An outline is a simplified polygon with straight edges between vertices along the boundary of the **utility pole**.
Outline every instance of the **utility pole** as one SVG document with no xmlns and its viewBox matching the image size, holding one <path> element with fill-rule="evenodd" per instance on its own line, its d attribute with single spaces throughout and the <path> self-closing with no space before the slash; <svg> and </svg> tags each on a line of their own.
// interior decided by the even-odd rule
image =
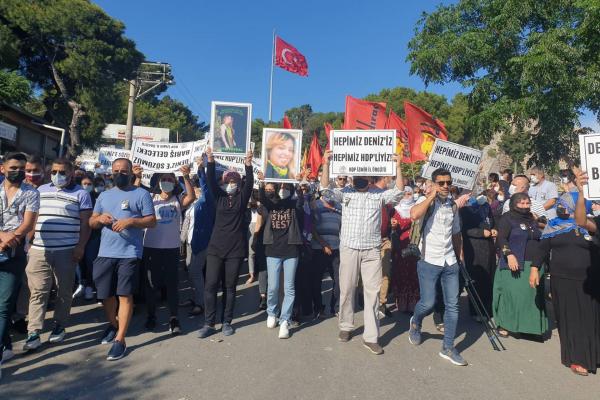
<svg viewBox="0 0 600 400">
<path fill-rule="evenodd" d="M 132 138 L 134 121 L 135 105 L 136 100 L 161 85 L 170 85 L 175 84 L 171 72 L 171 65 L 166 63 L 158 62 L 145 62 L 140 65 L 140 69 L 136 72 L 136 78 L 129 81 L 129 89 L 128 108 L 127 121 L 125 135 L 125 149 L 130 151 L 132 144 Z"/>
</svg>

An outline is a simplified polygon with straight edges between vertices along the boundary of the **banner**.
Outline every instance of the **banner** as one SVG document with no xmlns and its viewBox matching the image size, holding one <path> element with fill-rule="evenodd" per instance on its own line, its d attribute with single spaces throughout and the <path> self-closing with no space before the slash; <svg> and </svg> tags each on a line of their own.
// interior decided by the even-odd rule
<svg viewBox="0 0 600 400">
<path fill-rule="evenodd" d="M 170 131 L 168 128 L 164 128 L 140 126 L 133 126 L 132 133 L 132 140 L 149 141 L 169 142 L 169 135 Z M 125 136 L 126 126 L 121 124 L 107 124 L 102 133 L 102 138 L 107 139 L 115 139 L 124 140 Z"/>
<path fill-rule="evenodd" d="M 140 165 L 143 169 L 142 185 L 149 186 L 151 176 L 155 173 L 159 172 L 170 172 L 179 174 L 179 168 L 184 165 L 189 165 L 192 161 L 192 151 L 196 142 L 170 143 L 135 141 L 131 151 L 131 160 L 134 165 Z"/>
<path fill-rule="evenodd" d="M 588 184 L 584 186 L 584 195 L 587 200 L 600 200 L 600 134 L 586 134 L 584 135 L 579 135 L 579 139 L 581 163 L 581 169 L 587 172 L 589 179 Z"/>
<path fill-rule="evenodd" d="M 412 162 L 423 160 L 427 160 L 432 149 L 436 139 L 447 140 L 448 136 L 447 131 L 443 123 L 425 111 L 410 102 L 404 101 L 405 113 L 405 122 L 408 129 L 411 156 Z"/>
<path fill-rule="evenodd" d="M 422 176 L 427 179 L 431 179 L 432 174 L 436 169 L 443 168 L 451 172 L 453 185 L 462 188 L 470 190 L 474 187 L 478 174 L 483 153 L 482 151 L 439 139 L 436 140 L 430 155 L 429 161 L 425 166 Z"/>
<path fill-rule="evenodd" d="M 118 158 L 122 158 L 131 159 L 131 150 L 120 149 L 112 147 L 100 147 L 98 154 L 98 161 L 101 165 L 106 171 L 111 171 L 113 161 Z"/>
<path fill-rule="evenodd" d="M 332 176 L 342 175 L 359 176 L 392 176 L 396 175 L 395 162 L 392 160 L 395 153 L 395 142 L 396 134 L 395 130 L 331 130 L 331 149 L 332 153 L 331 164 Z"/>
<path fill-rule="evenodd" d="M 386 113 L 386 103 L 378 102 L 370 102 L 354 98 L 350 96 L 346 96 L 346 105 L 343 129 L 346 130 L 363 130 L 384 129 L 387 120 Z"/>
</svg>

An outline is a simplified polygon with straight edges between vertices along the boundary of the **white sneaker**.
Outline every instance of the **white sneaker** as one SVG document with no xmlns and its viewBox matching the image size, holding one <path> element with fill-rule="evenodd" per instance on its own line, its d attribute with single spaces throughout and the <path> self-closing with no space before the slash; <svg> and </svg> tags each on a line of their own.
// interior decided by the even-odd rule
<svg viewBox="0 0 600 400">
<path fill-rule="evenodd" d="M 94 297 L 93 288 L 89 286 L 86 286 L 84 292 L 84 299 L 87 300 L 93 300 Z"/>
<path fill-rule="evenodd" d="M 278 337 L 281 339 L 285 339 L 289 338 L 289 323 L 286 321 L 284 321 L 280 324 L 279 335 Z"/>
<path fill-rule="evenodd" d="M 83 285 L 79 284 L 76 290 L 73 294 L 73 298 L 81 297 L 83 294 L 85 289 Z"/>
<path fill-rule="evenodd" d="M 4 349 L 3 353 L 2 354 L 2 358 L 0 361 L 0 363 L 5 362 L 6 362 L 14 357 L 14 353 L 13 350 L 9 349 Z"/>
<path fill-rule="evenodd" d="M 273 316 L 268 316 L 267 321 L 267 328 L 272 329 L 276 327 L 277 325 L 277 318 Z"/>
</svg>

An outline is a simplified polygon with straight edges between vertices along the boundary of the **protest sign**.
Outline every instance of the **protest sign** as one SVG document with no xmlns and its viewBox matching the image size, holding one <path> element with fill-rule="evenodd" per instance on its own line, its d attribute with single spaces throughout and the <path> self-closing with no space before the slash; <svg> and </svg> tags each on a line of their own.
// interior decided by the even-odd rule
<svg viewBox="0 0 600 400">
<path fill-rule="evenodd" d="M 302 142 L 302 130 L 296 129 L 283 129 L 263 128 L 262 145 L 262 151 L 261 156 L 264 169 L 265 182 L 297 182 L 296 178 L 296 174 L 300 172 L 300 149 Z"/>
<path fill-rule="evenodd" d="M 474 188 L 479 170 L 482 157 L 482 151 L 440 139 L 436 139 L 430 155 L 429 160 L 424 169 L 422 176 L 431 180 L 432 172 L 439 168 L 443 168 L 451 172 L 453 185 L 462 188 L 470 190 Z"/>
<path fill-rule="evenodd" d="M 587 134 L 579 136 L 580 153 L 581 161 L 581 169 L 587 172 L 589 177 L 588 184 L 584 186 L 584 194 L 586 199 L 591 200 L 600 200 L 600 134 Z"/>
<path fill-rule="evenodd" d="M 122 158 L 131 159 L 131 150 L 120 149 L 112 147 L 100 147 L 98 154 L 98 161 L 105 170 L 110 171 L 112 166 L 113 161 L 118 158 Z"/>
<path fill-rule="evenodd" d="M 173 143 L 135 141 L 131 151 L 131 160 L 134 165 L 140 165 L 143 169 L 142 183 L 147 186 L 149 185 L 151 176 L 155 173 L 160 172 L 169 172 L 179 174 L 179 167 L 186 165 L 190 165 L 192 161 L 192 153 L 195 142 Z"/>
<path fill-rule="evenodd" d="M 250 147 L 251 121 L 252 104 L 246 103 L 234 103 L 213 101 L 211 104 L 211 117 L 210 144 L 215 154 L 245 154 Z"/>
<path fill-rule="evenodd" d="M 330 164 L 331 168 L 332 176 L 340 175 L 361 176 L 394 176 L 396 173 L 395 163 L 393 157 L 395 153 L 396 141 L 396 130 L 332 130 L 330 144 L 332 155 Z"/>
</svg>

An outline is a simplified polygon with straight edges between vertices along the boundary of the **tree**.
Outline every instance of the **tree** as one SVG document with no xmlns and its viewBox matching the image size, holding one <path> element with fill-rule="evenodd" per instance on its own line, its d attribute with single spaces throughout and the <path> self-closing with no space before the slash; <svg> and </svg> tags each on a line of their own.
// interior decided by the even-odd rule
<svg viewBox="0 0 600 400">
<path fill-rule="evenodd" d="M 309 119 L 313 112 L 312 108 L 309 104 L 305 104 L 298 107 L 288 109 L 285 113 L 288 117 L 292 125 L 296 129 L 304 129 Z"/>
<path fill-rule="evenodd" d="M 32 91 L 31 90 L 30 82 L 25 78 L 19 75 L 15 72 L 0 69 L 0 100 L 11 104 L 22 105 L 26 103 L 30 100 Z"/>
<path fill-rule="evenodd" d="M 564 147 L 556 144 L 572 143 L 576 138 L 574 129 L 578 124 L 578 117 L 583 108 L 588 108 L 598 115 L 600 108 L 600 95 L 597 86 L 600 76 L 600 61 L 598 23 L 600 19 L 600 6 L 597 0 L 550 0 L 546 1 L 526 0 L 517 1 L 495 0 L 461 0 L 456 4 L 440 6 L 430 14 L 424 13 L 417 25 L 415 35 L 408 45 L 410 51 L 407 58 L 411 63 L 411 73 L 416 74 L 427 83 L 459 82 L 470 91 L 468 97 L 469 114 L 466 124 L 480 142 L 489 140 L 495 132 L 523 131 L 531 125 L 532 131 L 529 151 L 533 156 L 531 161 L 541 165 L 551 165 L 565 153 Z"/>
<path fill-rule="evenodd" d="M 99 139 L 106 122 L 118 117 L 121 111 L 114 99 L 120 95 L 118 83 L 132 77 L 143 58 L 133 42 L 124 36 L 124 25 L 108 16 L 102 9 L 86 0 L 34 0 L 25 2 L 18 0 L 0 0 L 0 24 L 7 28 L 0 31 L 4 36 L 9 32 L 11 38 L 4 37 L 0 42 L 13 41 L 18 52 L 19 71 L 44 92 L 44 104 L 55 121 L 67 125 L 70 139 L 68 154 L 74 159 L 80 151 L 82 142 L 92 142 Z"/>
</svg>

